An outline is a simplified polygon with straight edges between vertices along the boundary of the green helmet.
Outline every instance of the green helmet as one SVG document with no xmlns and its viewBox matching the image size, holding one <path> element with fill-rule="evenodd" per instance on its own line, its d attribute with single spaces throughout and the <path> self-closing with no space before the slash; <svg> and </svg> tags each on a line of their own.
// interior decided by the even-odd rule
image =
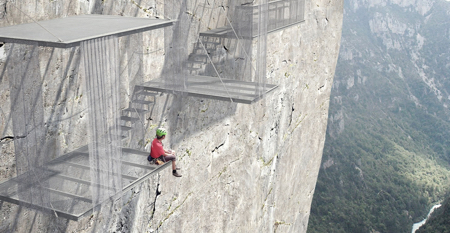
<svg viewBox="0 0 450 233">
<path fill-rule="evenodd" d="M 156 131 L 156 135 L 157 137 L 161 137 L 165 135 L 167 135 L 167 131 L 163 128 L 158 128 Z"/>
</svg>

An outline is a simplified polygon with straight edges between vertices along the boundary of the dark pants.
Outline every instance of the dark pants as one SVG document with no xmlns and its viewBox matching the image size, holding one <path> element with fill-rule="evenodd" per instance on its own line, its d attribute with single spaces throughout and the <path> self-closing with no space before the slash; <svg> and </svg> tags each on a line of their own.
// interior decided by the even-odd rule
<svg viewBox="0 0 450 233">
<path fill-rule="evenodd" d="M 163 156 L 163 155 L 159 157 L 159 159 L 165 162 L 172 161 L 176 161 L 176 157 L 173 155 Z"/>
<path fill-rule="evenodd" d="M 152 158 L 149 154 L 148 158 L 148 162 L 149 160 L 152 164 L 153 163 L 157 160 L 155 159 L 159 159 L 164 162 L 172 161 L 176 161 L 176 157 L 174 155 L 164 156 L 163 155 L 157 158 Z"/>
</svg>

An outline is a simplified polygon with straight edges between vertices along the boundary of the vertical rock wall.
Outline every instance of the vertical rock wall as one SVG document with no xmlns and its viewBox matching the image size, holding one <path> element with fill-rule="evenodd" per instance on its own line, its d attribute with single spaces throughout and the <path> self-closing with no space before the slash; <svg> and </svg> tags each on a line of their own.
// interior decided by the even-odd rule
<svg viewBox="0 0 450 233">
<path fill-rule="evenodd" d="M 324 144 L 330 92 L 340 44 L 343 9 L 343 1 L 306 1 L 306 19 L 303 23 L 269 34 L 267 40 L 267 83 L 278 84 L 278 88 L 257 103 L 248 105 L 177 95 L 159 95 L 151 113 L 146 116 L 146 137 L 142 140 L 148 142 L 154 135 L 156 126 L 160 125 L 167 128 L 169 132 L 165 145 L 176 150 L 183 178 L 174 178 L 169 170 L 165 170 L 142 185 L 125 194 L 121 201 L 111 206 L 112 217 L 104 220 L 100 214 L 88 216 L 76 222 L 66 220 L 7 203 L 1 203 L 0 230 L 19 232 L 145 232 L 223 232 L 306 232 L 310 207 L 321 159 Z M 190 46 L 195 43 L 199 32 L 225 24 L 226 19 L 222 9 L 227 8 L 228 2 L 223 0 L 207 1 L 183 1 L 187 11 L 169 11 L 170 7 L 176 6 L 175 2 L 158 0 L 135 1 L 131 0 L 109 1 L 56 0 L 51 2 L 45 1 L 28 0 L 17 3 L 1 1 L 5 9 L 0 20 L 2 26 L 30 22 L 24 13 L 38 20 L 77 14 L 97 13 L 141 17 L 175 18 L 187 17 L 191 21 L 186 44 Z M 42 71 L 45 119 L 61 115 L 73 116 L 67 125 L 86 124 L 83 114 L 83 75 L 78 73 L 80 62 L 78 49 L 64 50 L 40 48 L 42 59 L 39 67 Z M 165 72 L 164 49 L 172 40 L 169 29 L 159 29 L 155 31 L 121 39 L 121 71 L 127 85 L 122 91 L 122 98 L 127 100 L 135 84 L 158 77 Z M 8 74 L 2 71 L 0 78 L 0 132 L 2 137 L 12 134 Z M 15 172 L 13 139 L 1 141 L 0 166 L 1 181 L 13 176 Z M 73 133 L 68 125 L 58 127 L 58 146 L 64 140 L 76 140 L 72 144 L 83 144 L 83 129 Z M 6 48 L 0 68 L 4 71 L 10 50 Z M 72 148 L 58 148 L 61 153 Z M 137 46 L 132 42 L 144 38 Z M 61 72 L 59 64 L 65 68 Z M 63 77 L 59 83 L 57 77 Z"/>
</svg>

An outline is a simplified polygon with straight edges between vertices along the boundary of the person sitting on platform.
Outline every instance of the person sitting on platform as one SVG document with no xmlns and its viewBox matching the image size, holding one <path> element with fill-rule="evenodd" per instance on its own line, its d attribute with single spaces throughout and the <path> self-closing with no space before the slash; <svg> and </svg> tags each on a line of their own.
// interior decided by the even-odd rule
<svg viewBox="0 0 450 233">
<path fill-rule="evenodd" d="M 158 128 L 156 132 L 156 137 L 152 142 L 150 154 L 154 161 L 159 158 L 160 159 L 165 162 L 172 161 L 172 168 L 173 172 L 172 174 L 177 177 L 181 177 L 183 175 L 180 175 L 177 171 L 178 169 L 175 162 L 176 160 L 175 151 L 171 150 L 165 150 L 163 147 L 162 140 L 164 140 L 167 134 L 167 131 L 163 128 Z"/>
</svg>

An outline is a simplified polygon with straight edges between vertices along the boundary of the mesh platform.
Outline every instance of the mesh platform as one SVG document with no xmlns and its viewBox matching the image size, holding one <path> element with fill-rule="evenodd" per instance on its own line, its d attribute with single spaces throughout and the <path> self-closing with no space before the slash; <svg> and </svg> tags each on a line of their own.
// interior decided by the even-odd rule
<svg viewBox="0 0 450 233">
<path fill-rule="evenodd" d="M 273 32 L 304 22 L 304 1 L 292 0 L 278 0 L 276 1 L 269 1 L 266 7 L 261 7 L 261 5 L 249 6 L 237 6 L 235 12 L 240 15 L 239 19 L 232 28 L 232 25 L 228 25 L 203 32 L 201 32 L 199 36 L 222 37 L 229 37 L 234 34 L 234 30 L 238 31 L 242 37 L 256 38 L 261 35 L 261 28 L 259 25 L 262 11 L 266 11 L 267 23 L 267 33 Z"/>
<path fill-rule="evenodd" d="M 9 62 L 7 68 L 8 75 L 12 81 L 11 86 L 11 102 L 15 103 L 11 110 L 14 135 L 28 135 L 14 141 L 17 176 L 0 185 L 0 200 L 9 202 L 46 212 L 55 213 L 59 216 L 75 220 L 91 212 L 96 206 L 100 206 L 107 201 L 118 199 L 127 191 L 144 181 L 151 175 L 168 166 L 169 164 L 158 167 L 149 165 L 147 159 L 148 152 L 143 152 L 135 149 L 123 148 L 123 144 L 136 148 L 143 147 L 127 144 L 127 140 L 132 141 L 144 140 L 143 125 L 135 120 L 144 118 L 143 113 L 151 103 L 142 96 L 132 101 L 141 101 L 138 106 L 128 106 L 132 111 L 120 111 L 126 106 L 121 106 L 119 64 L 120 54 L 118 37 L 173 25 L 173 21 L 105 15 L 83 15 L 0 28 L 0 41 L 11 43 L 9 59 L 16 62 Z M 42 58 L 38 46 L 47 46 L 59 48 L 56 53 L 64 51 L 66 47 L 80 46 L 80 59 L 84 66 L 86 106 L 87 124 L 75 125 L 75 128 L 86 127 L 84 143 L 89 145 L 60 156 L 60 144 L 67 143 L 69 148 L 75 148 L 79 146 L 58 140 L 59 135 L 51 135 L 51 128 L 60 129 L 64 126 L 57 120 L 53 122 L 44 118 L 44 107 L 42 93 L 43 79 L 38 71 L 29 68 L 28 64 L 38 65 Z M 108 213 L 104 213 L 103 217 L 108 218 Z"/>
<path fill-rule="evenodd" d="M 176 22 L 174 27 L 178 37 L 174 37 L 171 46 L 166 55 L 170 61 L 168 65 L 170 71 L 163 73 L 162 77 L 143 84 L 149 90 L 163 92 L 179 91 L 193 96 L 250 104 L 262 98 L 277 87 L 277 85 L 269 84 L 266 79 L 266 68 L 267 34 L 303 22 L 305 0 L 279 0 L 273 1 L 263 0 L 255 4 L 240 0 L 229 2 L 228 10 L 223 12 L 227 16 L 224 25 L 216 25 L 209 27 L 207 31 L 199 32 L 198 41 L 191 46 L 187 46 L 184 39 L 189 33 L 185 31 L 184 18 Z"/>
<path fill-rule="evenodd" d="M 61 217 L 76 220 L 91 213 L 93 209 L 92 198 L 92 190 L 99 189 L 115 189 L 102 184 L 98 184 L 91 179 L 90 171 L 89 152 L 88 147 L 86 146 L 64 155 L 50 162 L 43 167 L 38 167 L 10 180 L 0 184 L 0 200 L 9 202 L 25 206 L 43 211 L 55 212 Z M 123 184 L 122 191 L 127 191 L 144 181 L 151 176 L 170 165 L 169 163 L 159 166 L 149 164 L 147 160 L 148 152 L 141 151 L 128 148 L 122 148 L 123 155 L 121 172 L 122 184 Z M 110 199 L 120 198 L 120 192 L 118 195 L 110 197 Z M 42 193 L 50 193 L 50 195 L 42 195 Z"/>
<path fill-rule="evenodd" d="M 186 83 L 180 84 L 168 84 L 161 78 L 150 81 L 139 86 L 146 90 L 160 92 L 170 92 L 182 89 L 181 85 L 186 88 L 185 91 L 188 95 L 198 97 L 228 101 L 232 100 L 233 102 L 240 103 L 250 104 L 258 100 L 262 97 L 257 90 L 265 90 L 264 94 L 269 93 L 277 87 L 276 85 L 268 84 L 264 87 L 260 86 L 256 83 L 237 80 L 223 79 L 222 80 L 217 77 L 203 76 L 190 76 L 186 79 Z"/>
<path fill-rule="evenodd" d="M 173 21 L 156 19 L 151 19 L 128 17 L 105 15 L 80 15 L 43 21 L 0 28 L 0 41 L 10 43 L 15 43 L 28 44 L 37 42 L 40 46 L 59 47 L 66 47 L 77 46 L 80 42 L 97 38 L 114 35 L 118 36 L 122 36 L 169 26 L 173 25 Z"/>
</svg>

